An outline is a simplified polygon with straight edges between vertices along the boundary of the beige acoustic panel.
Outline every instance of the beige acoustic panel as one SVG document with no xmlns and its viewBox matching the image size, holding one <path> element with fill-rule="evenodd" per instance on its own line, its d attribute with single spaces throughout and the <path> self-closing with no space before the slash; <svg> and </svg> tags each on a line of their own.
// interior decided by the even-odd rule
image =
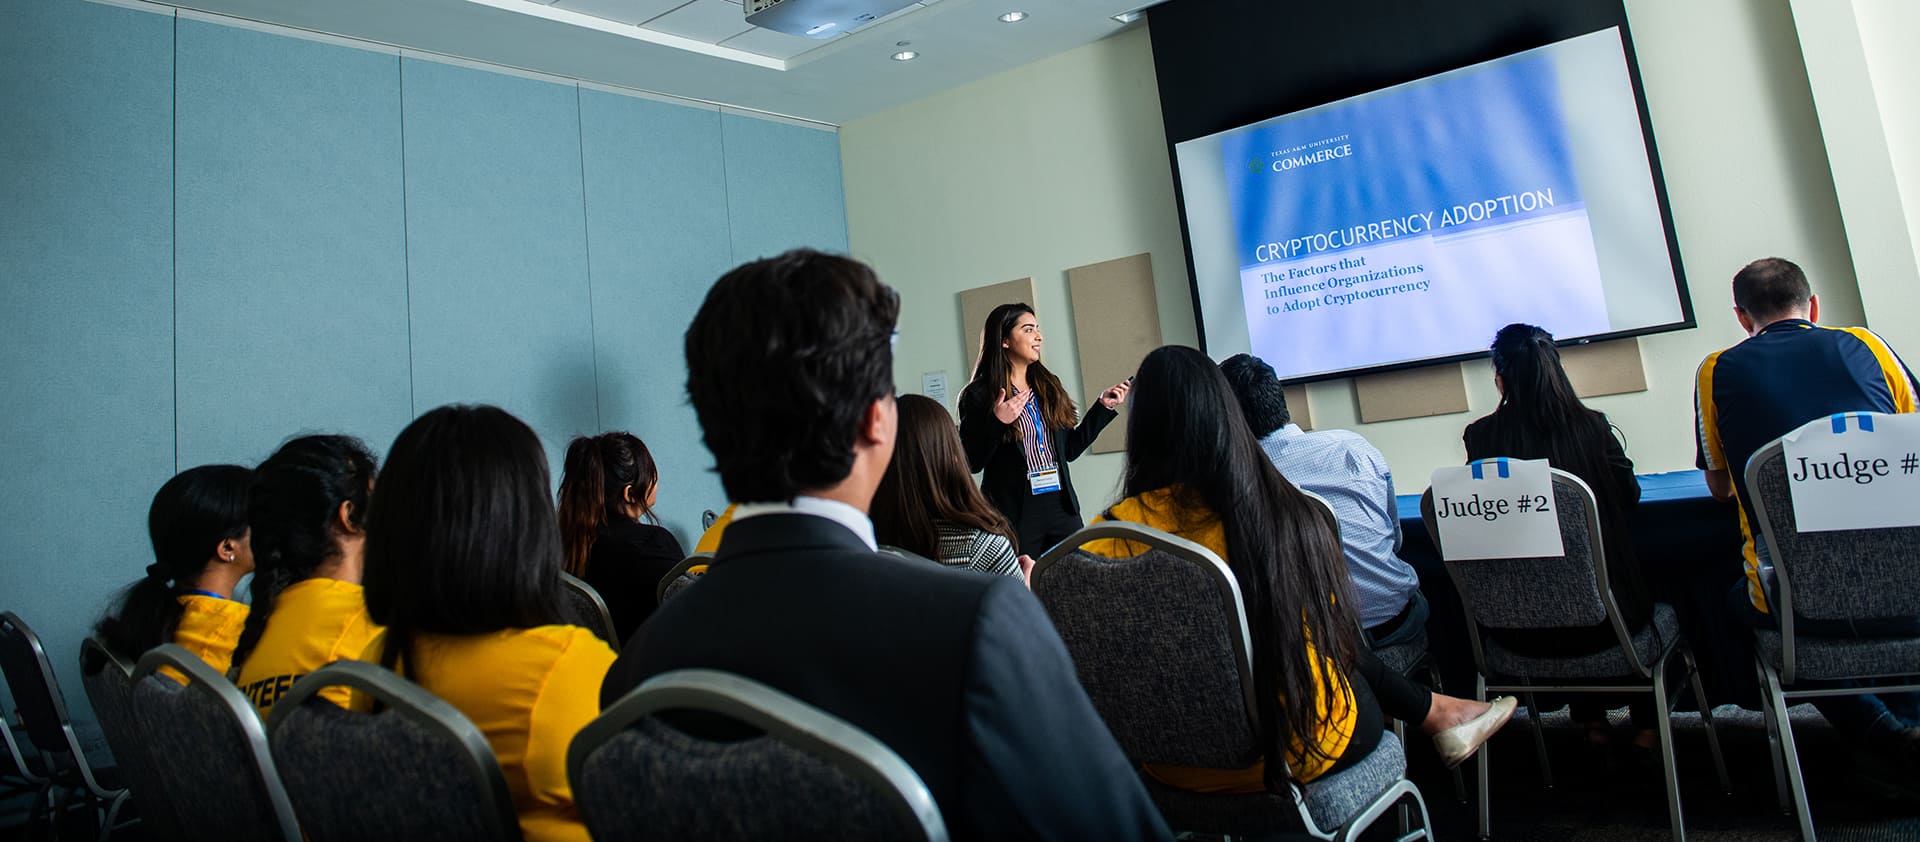
<svg viewBox="0 0 1920 842">
<path fill-rule="evenodd" d="M 1313 430 L 1307 384 L 1292 384 L 1284 387 L 1284 394 L 1291 421 L 1305 431 Z"/>
<path fill-rule="evenodd" d="M 1102 390 L 1132 375 L 1145 355 L 1162 344 L 1150 253 L 1144 253 L 1067 270 L 1083 393 L 1073 397 L 1085 410 Z M 1122 451 L 1125 445 L 1125 410 L 1122 406 L 1122 416 L 1108 426 L 1090 448 L 1096 453 Z"/>
<path fill-rule="evenodd" d="M 1361 422 L 1368 423 L 1464 412 L 1469 410 L 1463 370 L 1459 364 L 1446 364 L 1357 377 L 1353 380 Z"/>
<path fill-rule="evenodd" d="M 1563 365 L 1578 396 L 1587 397 L 1647 391 L 1647 384 L 1643 362 L 1637 339 L 1630 338 L 1595 344 L 1563 347 L 1560 351 Z"/>
<path fill-rule="evenodd" d="M 981 335 L 985 321 L 995 307 L 1006 303 L 1021 302 L 1037 309 L 1032 277 L 1028 277 L 962 291 L 958 293 L 961 318 L 962 357 L 966 367 L 958 379 L 958 385 L 950 388 L 957 398 L 959 388 L 970 382 L 974 368 L 978 362 Z"/>
</svg>

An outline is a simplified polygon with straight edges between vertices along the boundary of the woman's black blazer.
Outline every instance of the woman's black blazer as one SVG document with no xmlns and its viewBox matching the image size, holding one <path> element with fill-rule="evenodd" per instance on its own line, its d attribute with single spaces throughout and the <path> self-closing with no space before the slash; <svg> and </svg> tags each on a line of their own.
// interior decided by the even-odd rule
<svg viewBox="0 0 1920 842">
<path fill-rule="evenodd" d="M 1025 454 L 1020 440 L 1007 438 L 1008 424 L 1000 422 L 993 412 L 994 397 L 982 382 L 973 382 L 964 389 L 959 399 L 959 432 L 970 470 L 977 473 L 984 471 L 981 485 L 984 496 L 1011 521 L 1018 523 L 1024 508 L 1033 497 L 1028 481 Z M 1118 414 L 1095 401 L 1088 406 L 1077 428 L 1047 431 L 1048 440 L 1059 442 L 1056 452 L 1063 496 L 1060 500 L 1068 513 L 1080 515 L 1079 501 L 1070 477 L 1069 462 L 1082 454 Z"/>
</svg>

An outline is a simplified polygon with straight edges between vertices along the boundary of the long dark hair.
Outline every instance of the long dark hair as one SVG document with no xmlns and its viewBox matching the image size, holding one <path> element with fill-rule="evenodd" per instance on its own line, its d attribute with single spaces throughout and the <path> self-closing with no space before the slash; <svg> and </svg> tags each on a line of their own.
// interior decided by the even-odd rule
<svg viewBox="0 0 1920 842">
<path fill-rule="evenodd" d="M 985 500 L 969 473 L 953 419 L 941 403 L 921 395 L 908 394 L 896 399 L 898 422 L 893 454 L 871 504 L 871 514 L 878 541 L 934 559 L 939 559 L 936 520 L 1005 536 L 1017 550 L 1017 538 L 1008 520 Z"/>
<path fill-rule="evenodd" d="M 982 330 L 979 356 L 968 388 L 974 393 L 972 400 L 997 400 L 1001 391 L 1010 389 L 1012 363 L 1003 343 L 1009 339 L 1021 316 L 1034 314 L 1033 308 L 1021 301 L 997 306 L 988 316 Z M 1039 411 L 1047 426 L 1052 429 L 1068 429 L 1076 426 L 1076 406 L 1056 376 L 1037 360 L 1026 368 L 1026 382 L 1035 394 Z M 1018 430 L 1018 425 L 1010 425 L 1011 430 Z"/>
<path fill-rule="evenodd" d="M 381 664 L 405 671 L 412 662 L 414 640 L 421 634 L 468 635 L 562 623 L 560 547 L 544 451 L 535 433 L 519 419 L 494 406 L 448 405 L 427 412 L 402 431 L 390 451 L 368 514 L 364 583 L 370 618 L 387 629 Z"/>
<path fill-rule="evenodd" d="M 339 554 L 336 514 L 345 503 L 349 522 L 355 529 L 364 529 L 378 461 L 361 440 L 345 435 L 312 435 L 289 440 L 255 470 L 248 511 L 256 566 L 250 588 L 251 608 L 233 658 L 234 664 L 244 664 L 265 630 L 279 594 L 289 586 L 312 577 L 316 568 Z"/>
<path fill-rule="evenodd" d="M 1131 498 L 1162 489 L 1171 493 L 1176 520 L 1198 525 L 1218 516 L 1225 533 L 1227 556 L 1244 598 L 1252 641 L 1252 666 L 1270 787 L 1282 780 L 1280 768 L 1296 740 L 1312 755 L 1332 760 L 1316 741 L 1323 722 L 1318 703 L 1322 687 L 1338 688 L 1352 668 L 1357 642 L 1356 604 L 1331 514 L 1283 477 L 1261 451 L 1224 376 L 1209 358 L 1193 348 L 1167 345 L 1148 354 L 1135 375 L 1128 428 L 1124 494 Z M 1309 638 L 1323 658 L 1305 658 Z M 1329 660 L 1337 674 L 1325 674 Z"/>
<path fill-rule="evenodd" d="M 1492 416 L 1498 438 L 1518 450 L 1508 455 L 1545 456 L 1553 466 L 1577 475 L 1589 484 L 1602 507 L 1613 507 L 1621 496 L 1603 450 L 1593 443 L 1613 434 L 1604 414 L 1586 407 L 1579 399 L 1565 371 L 1552 335 L 1537 326 L 1513 323 L 1499 330 L 1491 347 L 1493 366 L 1503 385 L 1503 398 Z"/>
<path fill-rule="evenodd" d="M 627 432 L 618 431 L 578 437 L 569 444 L 563 464 L 563 472 L 558 497 L 558 517 L 567 573 L 583 576 L 599 529 L 610 524 L 627 521 L 625 489 L 631 488 L 645 520 L 654 517 L 646 498 L 659 479 L 655 462 L 643 441 Z"/>
<path fill-rule="evenodd" d="M 133 659 L 158 645 L 169 642 L 183 610 L 177 598 L 197 582 L 222 541 L 239 538 L 247 534 L 248 489 L 254 472 L 239 465 L 208 465 L 187 469 L 166 482 L 157 492 L 150 507 L 148 521 L 155 562 L 147 567 L 145 578 L 130 586 L 95 626 L 95 631 L 115 652 Z"/>
</svg>

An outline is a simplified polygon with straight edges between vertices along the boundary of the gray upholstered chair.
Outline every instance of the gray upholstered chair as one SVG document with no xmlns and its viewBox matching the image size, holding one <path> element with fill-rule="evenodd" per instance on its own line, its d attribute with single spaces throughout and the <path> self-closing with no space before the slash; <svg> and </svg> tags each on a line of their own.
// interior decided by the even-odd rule
<svg viewBox="0 0 1920 842">
<path fill-rule="evenodd" d="M 153 764 L 145 734 L 135 719 L 132 703 L 132 666 L 121 659 L 101 640 L 91 636 L 82 642 L 79 659 L 83 685 L 137 812 L 141 830 L 148 837 L 167 840 L 182 840 L 188 838 L 175 817 L 165 781 Z"/>
<path fill-rule="evenodd" d="M 1532 700 L 1532 693 L 1649 693 L 1653 695 L 1671 830 L 1675 840 L 1684 840 L 1684 825 L 1674 756 L 1668 676 L 1671 657 L 1678 652 L 1703 719 L 1722 792 L 1732 792 L 1716 731 L 1691 650 L 1680 633 L 1677 617 L 1670 605 L 1656 604 L 1644 629 L 1630 634 L 1611 591 L 1596 498 L 1580 478 L 1559 469 L 1551 469 L 1552 490 L 1565 553 L 1560 557 L 1487 559 L 1445 563 L 1469 620 L 1467 628 L 1476 667 L 1476 697 L 1485 700 L 1490 692 L 1523 694 L 1537 727 L 1540 711 Z M 1619 646 L 1590 655 L 1542 657 L 1513 652 L 1482 633 L 1483 629 L 1522 630 L 1612 625 Z M 1489 750 L 1482 746 L 1478 768 L 1480 836 L 1490 834 Z M 1429 489 L 1422 497 L 1422 517 L 1433 543 L 1445 557 Z M 1536 747 L 1545 758 L 1539 730 L 1535 730 Z"/>
<path fill-rule="evenodd" d="M 1244 768 L 1262 759 L 1247 620 L 1237 581 L 1223 561 L 1204 547 L 1162 531 L 1131 523 L 1109 522 L 1086 527 L 1052 548 L 1036 563 L 1030 582 L 1073 658 L 1080 681 L 1123 750 L 1133 762 L 1214 768 Z M 1419 807 L 1420 827 L 1405 839 L 1431 838 L 1425 805 L 1415 785 L 1405 779 L 1405 755 L 1401 742 L 1389 732 L 1374 752 L 1352 767 L 1287 793 L 1208 795 L 1179 790 L 1143 776 L 1148 793 L 1176 832 L 1258 835 L 1302 831 L 1321 839 L 1354 839 L 1405 798 Z M 1088 542 L 1110 538 L 1134 541 L 1149 550 L 1133 558 L 1109 559 L 1078 549 Z"/>
<path fill-rule="evenodd" d="M 677 564 L 664 575 L 657 587 L 657 602 L 662 604 L 696 582 L 713 560 L 712 553 L 694 553 Z"/>
<path fill-rule="evenodd" d="M 1915 559 L 1920 557 L 1920 527 L 1799 533 L 1791 501 L 1782 441 L 1778 439 L 1755 453 L 1746 466 L 1746 487 L 1759 523 L 1757 539 L 1766 541 L 1774 568 L 1774 584 L 1770 603 L 1779 631 L 1756 630 L 1756 654 L 1780 807 L 1795 812 L 1803 840 L 1816 838 L 1787 710 L 1791 699 L 1887 691 L 1920 690 L 1920 637 L 1831 637 L 1796 633 L 1796 620 L 1838 621 L 1920 617 L 1920 577 L 1916 577 Z M 1871 688 L 1795 687 L 1802 679 L 1817 682 L 1865 678 L 1892 680 Z"/>
<path fill-rule="evenodd" d="M 272 752 L 302 826 L 311 842 L 470 840 L 519 841 L 522 836 L 512 797 L 492 749 L 478 728 L 454 707 L 387 669 L 366 662 L 338 661 L 304 676 L 274 706 L 267 723 Z M 373 700 L 374 712 L 349 711 L 316 694 L 328 687 L 346 687 Z"/>
<path fill-rule="evenodd" d="M 180 825 L 197 838 L 302 841 L 301 832 L 270 753 L 263 725 L 254 707 L 226 678 L 189 651 L 175 644 L 165 644 L 144 654 L 134 667 L 132 701 L 136 724 L 145 735 L 155 771 L 167 780 L 167 794 Z M 185 685 L 159 670 L 166 666 L 187 680 Z"/>
<path fill-rule="evenodd" d="M 102 840 L 108 838 L 129 795 L 118 781 L 118 769 L 94 769 L 79 742 L 47 653 L 36 633 L 16 613 L 0 612 L 0 667 L 34 757 L 27 757 L 18 745 L 12 748 L 29 785 L 38 788 L 29 824 L 36 824 L 43 815 L 56 825 L 78 798 L 96 814 Z"/>
<path fill-rule="evenodd" d="M 657 675 L 634 689 L 580 732 L 568 751 L 568 773 L 579 812 L 596 842 L 662 839 L 689 840 L 767 839 L 920 840 L 943 842 L 949 837 L 936 803 L 916 772 L 892 750 L 862 730 L 772 688 L 730 673 L 708 670 L 681 670 Z M 675 726 L 695 718 L 707 725 L 746 732 L 745 738 L 708 739 Z"/>
<path fill-rule="evenodd" d="M 608 644 L 617 654 L 620 650 L 621 643 L 609 610 L 602 596 L 591 586 L 579 578 L 562 572 L 564 607 L 568 624 L 587 629 Z"/>
</svg>

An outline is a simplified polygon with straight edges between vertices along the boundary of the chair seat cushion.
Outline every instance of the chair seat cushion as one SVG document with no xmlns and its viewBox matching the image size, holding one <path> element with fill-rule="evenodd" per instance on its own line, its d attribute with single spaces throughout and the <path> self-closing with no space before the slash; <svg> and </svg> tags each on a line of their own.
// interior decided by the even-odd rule
<svg viewBox="0 0 1920 842">
<path fill-rule="evenodd" d="M 1633 676 L 1637 673 L 1617 645 L 1596 653 L 1570 656 L 1537 656 L 1517 653 L 1502 647 L 1488 636 L 1482 636 L 1487 667 L 1496 675 L 1523 678 L 1607 678 Z M 1649 623 L 1631 640 L 1642 665 L 1650 669 L 1679 639 L 1679 628 L 1676 614 L 1670 605 L 1655 603 Z"/>
<path fill-rule="evenodd" d="M 1148 793 L 1175 831 L 1239 835 L 1270 834 L 1302 828 L 1298 809 L 1290 797 L 1269 793 L 1234 795 L 1202 794 L 1176 789 L 1143 775 Z M 1390 786 L 1405 777 L 1406 758 L 1403 746 L 1391 732 L 1384 733 L 1376 749 L 1356 765 L 1308 783 L 1303 796 L 1309 814 L 1322 830 L 1331 830 L 1347 823 Z"/>
<path fill-rule="evenodd" d="M 1906 675 L 1920 675 L 1920 637 L 1902 638 L 1874 638 L 1812 637 L 1796 634 L 1795 654 L 1796 658 L 1794 681 Z M 1760 658 L 1776 670 L 1783 670 L 1784 649 L 1781 632 L 1772 630 L 1755 630 L 1756 650 Z"/>
<path fill-rule="evenodd" d="M 1427 648 L 1425 636 L 1423 634 L 1419 639 L 1406 643 L 1372 650 L 1375 657 L 1390 671 L 1401 674 L 1407 674 L 1426 656 Z"/>
</svg>

